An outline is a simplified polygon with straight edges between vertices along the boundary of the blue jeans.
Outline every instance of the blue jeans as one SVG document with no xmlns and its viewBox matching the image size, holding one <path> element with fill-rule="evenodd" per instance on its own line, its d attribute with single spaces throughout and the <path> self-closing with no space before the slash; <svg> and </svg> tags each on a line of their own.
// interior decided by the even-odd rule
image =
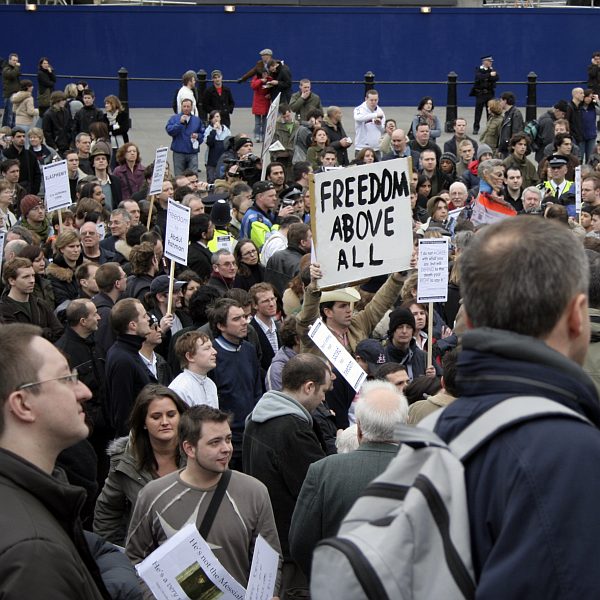
<svg viewBox="0 0 600 600">
<path fill-rule="evenodd" d="M 261 141 L 264 140 L 264 136 L 266 124 L 266 115 L 255 115 L 255 121 L 254 134 L 255 138 L 260 138 Z"/>
<path fill-rule="evenodd" d="M 2 119 L 2 126 L 7 126 L 13 128 L 15 125 L 15 116 L 13 112 L 13 105 L 11 100 L 9 96 L 9 98 L 5 98 L 4 111 Z"/>
<path fill-rule="evenodd" d="M 183 153 L 173 152 L 173 157 L 174 175 L 177 176 L 182 174 L 186 169 L 190 169 L 197 173 L 198 171 L 198 153 L 188 154 Z"/>
</svg>

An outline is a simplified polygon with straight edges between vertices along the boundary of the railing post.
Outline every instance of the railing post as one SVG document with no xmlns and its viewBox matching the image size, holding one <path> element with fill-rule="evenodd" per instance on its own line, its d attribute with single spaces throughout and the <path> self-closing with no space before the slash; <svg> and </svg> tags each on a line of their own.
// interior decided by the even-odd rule
<svg viewBox="0 0 600 600">
<path fill-rule="evenodd" d="M 119 83 L 118 90 L 118 96 L 121 103 L 129 121 L 130 128 L 131 126 L 131 121 L 129 112 L 128 93 L 128 71 L 125 67 L 121 67 L 118 72 L 118 79 Z"/>
<path fill-rule="evenodd" d="M 196 83 L 198 94 L 199 99 L 201 100 L 204 93 L 206 89 L 207 81 L 207 73 L 205 70 L 201 69 L 197 71 L 196 77 L 197 83 Z"/>
<path fill-rule="evenodd" d="M 368 91 L 374 89 L 375 85 L 375 74 L 371 71 L 367 71 L 364 75 L 364 84 L 365 96 Z"/>
<path fill-rule="evenodd" d="M 528 75 L 527 93 L 526 116 L 526 122 L 533 120 L 537 118 L 537 75 L 535 72 L 531 71 Z"/>
<path fill-rule="evenodd" d="M 457 73 L 451 71 L 447 77 L 447 91 L 446 114 L 445 132 L 452 133 L 454 130 L 454 123 L 458 115 L 457 100 Z"/>
</svg>

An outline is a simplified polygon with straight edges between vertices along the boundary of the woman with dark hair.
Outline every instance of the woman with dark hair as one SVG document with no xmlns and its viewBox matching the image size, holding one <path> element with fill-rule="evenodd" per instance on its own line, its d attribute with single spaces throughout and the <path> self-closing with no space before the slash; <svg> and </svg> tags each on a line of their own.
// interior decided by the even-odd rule
<svg viewBox="0 0 600 600">
<path fill-rule="evenodd" d="M 312 132 L 312 142 L 310 147 L 308 148 L 306 158 L 310 163 L 313 169 L 315 170 L 321 167 L 321 163 L 320 158 L 324 150 L 331 144 L 326 130 L 318 127 Z"/>
<path fill-rule="evenodd" d="M 247 291 L 256 283 L 264 282 L 265 267 L 260 263 L 259 254 L 259 249 L 251 239 L 244 238 L 239 240 L 234 250 L 234 257 L 238 266 L 238 272 L 235 278 L 233 287 L 239 287 Z"/>
<path fill-rule="evenodd" d="M 422 174 L 418 176 L 416 187 L 417 199 L 417 205 L 425 209 L 426 209 L 427 203 L 431 195 L 432 187 L 431 180 L 426 175 Z"/>
<path fill-rule="evenodd" d="M 32 266 L 34 270 L 35 280 L 35 286 L 33 291 L 33 295 L 43 302 L 53 311 L 55 307 L 55 300 L 53 288 L 51 282 L 45 277 L 46 261 L 43 249 L 39 246 L 29 244 L 22 249 L 18 254 L 19 257 L 26 258 L 32 262 Z"/>
<path fill-rule="evenodd" d="M 54 260 L 48 267 L 46 271 L 48 278 L 52 285 L 55 298 L 56 307 L 58 307 L 67 300 L 73 300 L 79 297 L 79 286 L 75 274 L 75 270 L 83 261 L 79 235 L 76 231 L 67 230 L 57 236 L 54 245 Z"/>
<path fill-rule="evenodd" d="M 113 441 L 108 449 L 111 463 L 108 477 L 96 502 L 93 527 L 94 532 L 110 542 L 123 546 L 132 510 L 141 489 L 151 481 L 175 471 L 181 467 L 183 462 L 179 449 L 177 432 L 180 416 L 189 408 L 173 390 L 158 384 L 148 384 L 141 391 L 136 400 L 129 419 L 130 434 Z"/>
<path fill-rule="evenodd" d="M 355 159 L 354 163 L 358 165 L 368 164 L 372 164 L 378 161 L 377 157 L 377 153 L 371 148 L 364 148 L 359 151 Z"/>
<path fill-rule="evenodd" d="M 141 163 L 141 158 L 139 149 L 137 145 L 131 142 L 127 142 L 119 147 L 116 154 L 116 161 L 119 165 L 113 169 L 112 174 L 120 179 L 121 185 L 122 197 L 124 200 L 129 199 L 136 193 L 141 190 L 145 182 L 144 173 L 145 168 Z"/>
<path fill-rule="evenodd" d="M 417 113 L 412 121 L 410 130 L 414 139 L 416 131 L 418 125 L 423 124 L 429 125 L 430 129 L 430 139 L 434 141 L 441 135 L 441 127 L 439 119 L 436 115 L 433 114 L 434 106 L 432 97 L 424 96 L 420 101 L 417 107 Z"/>
<path fill-rule="evenodd" d="M 37 78 L 38 84 L 38 95 L 37 97 L 40 117 L 44 116 L 43 115 L 50 106 L 50 97 L 55 88 L 56 80 L 56 76 L 52 67 L 49 62 L 48 58 L 43 57 L 39 60 Z"/>
<path fill-rule="evenodd" d="M 221 122 L 221 114 L 219 110 L 212 110 L 209 115 L 209 124 L 204 133 L 204 141 L 208 148 L 205 159 L 207 178 L 207 183 L 213 183 L 217 177 L 217 165 L 219 160 L 226 150 L 226 144 L 232 134 L 229 128 Z"/>
<path fill-rule="evenodd" d="M 513 135 L 509 142 L 510 155 L 503 160 L 506 173 L 510 169 L 519 169 L 522 176 L 522 189 L 536 185 L 539 181 L 535 165 L 526 157 L 530 152 L 530 139 L 525 133 L 521 132 Z M 508 197 L 509 202 L 512 200 Z M 519 204 L 522 205 L 519 199 Z"/>
</svg>

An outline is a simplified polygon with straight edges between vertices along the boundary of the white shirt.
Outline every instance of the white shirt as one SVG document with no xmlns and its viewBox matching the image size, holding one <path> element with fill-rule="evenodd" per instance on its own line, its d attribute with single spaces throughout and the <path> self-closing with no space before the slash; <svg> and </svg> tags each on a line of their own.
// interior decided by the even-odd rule
<svg viewBox="0 0 600 600">
<path fill-rule="evenodd" d="M 382 109 L 378 106 L 373 111 L 368 107 L 366 101 L 354 109 L 355 131 L 355 149 L 360 150 L 367 147 L 376 150 L 380 149 L 381 136 L 385 129 L 385 116 Z M 376 118 L 381 118 L 381 124 L 377 125 L 372 121 Z"/>
<path fill-rule="evenodd" d="M 170 383 L 169 388 L 174 391 L 190 406 L 205 404 L 218 409 L 219 404 L 216 384 L 208 377 L 194 373 L 188 369 L 184 369 L 182 373 L 180 374 Z"/>
<path fill-rule="evenodd" d="M 152 355 L 152 359 L 150 361 L 140 352 L 138 353 L 147 369 L 152 373 L 155 378 L 157 378 L 157 360 L 156 355 L 153 351 Z"/>
<path fill-rule="evenodd" d="M 178 113 L 182 113 L 181 105 L 183 100 L 192 100 L 192 109 L 191 114 L 198 117 L 198 113 L 195 96 L 192 90 L 186 86 L 182 86 L 179 91 L 177 95 L 177 109 Z"/>
<path fill-rule="evenodd" d="M 277 251 L 286 249 L 288 245 L 287 237 L 277 230 L 268 238 L 263 246 L 261 253 L 261 264 L 266 267 L 269 258 Z"/>
<path fill-rule="evenodd" d="M 277 329 L 275 320 L 271 317 L 270 326 L 266 324 L 256 315 L 254 320 L 255 320 L 265 334 L 275 354 L 279 349 L 279 344 L 277 338 Z"/>
</svg>

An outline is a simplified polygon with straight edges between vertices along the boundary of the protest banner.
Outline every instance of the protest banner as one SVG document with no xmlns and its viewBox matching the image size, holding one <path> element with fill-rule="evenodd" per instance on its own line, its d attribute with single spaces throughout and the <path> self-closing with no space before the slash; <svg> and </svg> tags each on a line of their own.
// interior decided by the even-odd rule
<svg viewBox="0 0 600 600">
<path fill-rule="evenodd" d="M 313 237 L 323 276 L 319 287 L 328 288 L 375 276 L 408 269 L 413 248 L 412 233 L 413 224 L 410 200 L 410 174 L 408 158 L 397 159 L 316 174 L 311 177 L 311 220 Z"/>
<path fill-rule="evenodd" d="M 262 167 L 261 180 L 265 179 L 267 164 L 265 160 L 270 147 L 273 141 L 277 120 L 281 94 L 278 94 L 271 104 L 268 113 L 265 126 L 265 133 L 263 141 L 263 147 L 261 155 Z"/>
<path fill-rule="evenodd" d="M 350 385 L 358 392 L 366 379 L 367 374 L 327 327 L 320 317 L 313 323 L 308 332 L 309 337 Z"/>
<path fill-rule="evenodd" d="M 223 566 L 211 550 L 209 545 L 202 537 L 194 524 L 187 524 L 136 566 L 137 573 L 144 581 L 156 598 L 179 600 L 194 599 L 245 600 L 271 600 L 274 594 L 279 556 L 260 535 L 256 539 L 247 590 L 243 588 Z"/>
<path fill-rule="evenodd" d="M 434 307 L 434 302 L 446 302 L 448 293 L 448 261 L 449 241 L 448 237 L 439 239 L 423 239 L 419 240 L 417 298 L 418 303 L 428 303 L 428 353 L 427 366 L 431 366 L 432 362 L 433 315 Z"/>
<path fill-rule="evenodd" d="M 164 249 L 164 255 L 171 260 L 171 262 L 167 314 L 171 314 L 172 301 L 175 271 L 175 262 L 182 264 L 187 266 L 188 249 L 189 241 L 189 232 L 191 216 L 191 209 L 170 199 L 168 200 L 166 230 Z"/>
<path fill-rule="evenodd" d="M 72 203 L 66 160 L 55 162 L 43 166 L 42 170 L 43 172 L 46 208 L 49 213 L 55 210 L 60 210 L 64 208 L 68 208 Z"/>
<path fill-rule="evenodd" d="M 150 204 L 147 223 L 147 229 L 150 230 L 153 207 L 155 199 L 155 195 L 161 192 L 167 165 L 168 153 L 168 147 L 161 147 L 156 150 L 154 163 L 153 174 L 148 193 L 150 198 Z"/>
</svg>

